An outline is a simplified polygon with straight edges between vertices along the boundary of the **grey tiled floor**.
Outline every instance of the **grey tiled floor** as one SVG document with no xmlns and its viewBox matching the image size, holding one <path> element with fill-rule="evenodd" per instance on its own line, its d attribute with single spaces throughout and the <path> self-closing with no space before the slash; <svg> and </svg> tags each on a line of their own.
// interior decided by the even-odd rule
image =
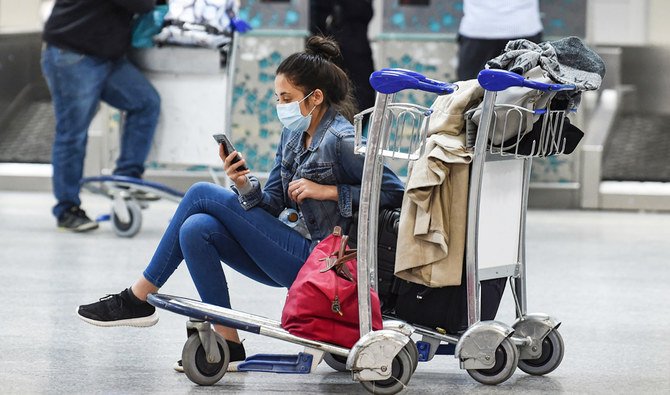
<svg viewBox="0 0 670 395">
<path fill-rule="evenodd" d="M 0 192 L 0 393 L 173 393 L 177 394 L 218 392 L 243 393 L 366 393 L 346 374 L 336 373 L 324 365 L 311 375 L 280 375 L 256 373 L 229 373 L 214 387 L 198 387 L 171 369 L 185 341 L 184 317 L 161 310 L 161 321 L 153 328 L 99 328 L 85 324 L 75 317 L 76 306 L 128 287 L 139 274 L 150 257 L 175 206 L 168 202 L 158 202 L 144 212 L 144 229 L 133 239 L 118 239 L 106 223 L 93 234 L 78 235 L 58 232 L 49 211 L 53 200 L 49 194 Z M 670 214 L 650 213 L 567 211 L 530 211 L 528 216 L 529 310 L 549 313 L 562 320 L 561 331 L 567 352 L 561 366 L 547 377 L 531 377 L 518 370 L 510 380 L 496 387 L 483 386 L 470 378 L 452 357 L 439 357 L 418 367 L 405 394 L 483 393 L 580 393 L 597 394 L 670 393 L 670 248 Z M 228 273 L 235 308 L 278 319 L 286 291 L 257 285 L 233 272 Z M 299 351 L 297 346 L 250 334 L 245 334 L 248 353 L 291 353 Z M 186 269 L 181 266 L 162 292 L 197 297 Z M 84 195 L 84 207 L 92 216 L 106 212 L 108 203 L 97 196 Z M 511 324 L 513 314 L 512 299 L 506 294 L 497 319 Z"/>
</svg>

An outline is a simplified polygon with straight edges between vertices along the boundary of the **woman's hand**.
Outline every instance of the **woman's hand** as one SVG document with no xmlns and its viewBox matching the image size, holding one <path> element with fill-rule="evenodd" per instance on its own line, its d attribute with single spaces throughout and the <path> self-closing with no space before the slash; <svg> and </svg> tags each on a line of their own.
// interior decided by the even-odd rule
<svg viewBox="0 0 670 395">
<path fill-rule="evenodd" d="M 333 185 L 324 185 L 302 178 L 289 182 L 288 190 L 288 194 L 290 198 L 298 203 L 302 203 L 304 199 L 327 200 L 332 200 L 337 201 L 338 197 L 337 186 Z"/>
<path fill-rule="evenodd" d="M 219 144 L 219 155 L 223 162 L 223 166 L 225 171 L 227 175 L 235 185 L 239 188 L 241 188 L 249 182 L 247 174 L 251 173 L 249 169 L 241 170 L 237 170 L 241 167 L 245 165 L 245 161 L 240 154 L 236 151 L 231 152 L 226 158 L 223 147 L 223 144 Z M 232 163 L 236 156 L 239 156 L 240 160 L 236 163 Z"/>
</svg>

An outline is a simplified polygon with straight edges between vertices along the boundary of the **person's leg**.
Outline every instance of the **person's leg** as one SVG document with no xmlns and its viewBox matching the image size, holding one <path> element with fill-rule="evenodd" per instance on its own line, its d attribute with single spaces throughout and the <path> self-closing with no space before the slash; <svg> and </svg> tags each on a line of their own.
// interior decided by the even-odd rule
<svg viewBox="0 0 670 395">
<path fill-rule="evenodd" d="M 191 216 L 184 222 L 180 230 L 179 241 L 189 271 L 202 300 L 209 303 L 229 308 L 231 307 L 229 292 L 226 278 L 221 264 L 222 260 L 244 275 L 262 283 L 275 287 L 280 286 L 261 270 L 256 263 L 251 260 L 236 241 L 234 236 L 215 218 L 209 214 L 199 213 Z M 240 344 L 239 334 L 234 329 L 215 324 L 215 329 L 226 339 Z"/>
<path fill-rule="evenodd" d="M 117 295 L 126 303 L 146 301 L 147 294 L 155 291 L 165 283 L 185 257 L 180 240 L 181 228 L 190 217 L 200 213 L 209 214 L 225 227 L 229 239 L 233 239 L 238 243 L 214 242 L 218 257 L 212 254 L 187 258 L 190 270 L 196 264 L 200 267 L 220 267 L 220 259 L 236 270 L 268 285 L 289 287 L 309 253 L 310 241 L 306 239 L 264 210 L 257 207 L 246 212 L 240 205 L 235 194 L 231 190 L 209 183 L 199 183 L 191 187 L 180 203 L 151 260 L 143 274 L 143 279 L 138 280 L 128 292 L 129 296 Z M 115 321 L 124 320 L 123 325 L 130 325 L 133 312 L 121 313 L 117 307 L 121 303 L 111 299 L 109 303 L 102 301 L 80 307 L 79 314 L 86 321 L 97 325 L 108 326 L 118 325 Z M 208 270 L 204 270 L 202 275 L 191 274 L 204 302 L 230 307 L 228 294 L 221 289 L 223 284 L 220 279 L 212 282 Z M 137 317 L 140 325 L 146 325 L 145 317 Z M 141 314 L 150 314 L 148 310 Z"/>
<path fill-rule="evenodd" d="M 113 174 L 140 178 L 144 171 L 144 164 L 150 150 L 160 111 L 160 97 L 155 89 L 138 69 L 130 63 L 127 59 L 123 58 L 115 63 L 102 92 L 102 100 L 126 113 L 121 140 L 120 154 Z"/>
<path fill-rule="evenodd" d="M 97 109 L 104 82 L 110 70 L 110 63 L 100 59 L 60 49 L 53 46 L 47 46 L 42 55 L 42 70 L 51 93 L 56 119 L 56 132 L 52 152 L 53 178 L 53 190 L 57 203 L 52 212 L 58 219 L 67 209 L 81 205 L 79 196 L 89 125 Z"/>
<path fill-rule="evenodd" d="M 160 288 L 176 269 L 184 257 L 179 238 L 181 226 L 191 216 L 198 213 L 210 214 L 225 226 L 251 260 L 257 263 L 268 277 L 281 286 L 289 287 L 309 252 L 309 240 L 304 239 L 300 234 L 288 228 L 280 221 L 264 210 L 259 208 L 244 210 L 232 190 L 210 183 L 197 183 L 189 189 L 179 205 L 153 257 L 142 275 L 155 286 Z M 223 260 L 237 271 L 236 263 L 244 257 L 239 253 L 233 260 L 225 259 Z M 224 304 L 217 296 L 219 290 L 215 290 L 211 300 L 203 295 L 203 301 Z M 146 298 L 146 294 L 136 294 L 141 299 Z"/>
<path fill-rule="evenodd" d="M 488 39 L 483 39 L 471 38 L 459 35 L 458 40 L 458 55 L 457 78 L 461 81 L 477 78 L 478 72 L 485 68 L 487 61 L 501 54 L 508 40 Z"/>
<path fill-rule="evenodd" d="M 220 260 L 242 274 L 264 284 L 277 287 L 282 286 L 289 287 L 309 253 L 310 242 L 295 231 L 289 228 L 265 211 L 259 208 L 246 211 L 242 209 L 235 194 L 229 192 L 216 202 L 221 206 L 211 211 L 216 215 L 202 213 L 191 215 L 182 225 L 179 236 L 180 246 L 193 281 L 201 297 L 204 302 L 230 308 L 231 304 L 226 278 Z M 228 340 L 239 344 L 239 336 L 236 330 L 215 324 L 215 330 Z M 239 240 L 248 237 L 254 239 L 255 243 L 251 244 Z M 275 268 L 282 268 L 278 272 Z"/>
</svg>

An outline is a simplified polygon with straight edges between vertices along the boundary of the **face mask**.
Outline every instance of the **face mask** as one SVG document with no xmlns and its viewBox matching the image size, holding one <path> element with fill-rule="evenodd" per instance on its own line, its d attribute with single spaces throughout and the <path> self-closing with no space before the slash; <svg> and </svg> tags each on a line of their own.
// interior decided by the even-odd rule
<svg viewBox="0 0 670 395">
<path fill-rule="evenodd" d="M 300 109 L 300 103 L 308 98 L 315 91 L 312 91 L 300 101 L 296 101 L 284 104 L 277 104 L 276 108 L 278 117 L 281 123 L 288 129 L 292 131 L 305 131 L 308 127 L 311 121 L 311 115 L 316 106 L 311 110 L 307 116 L 302 116 Z"/>
</svg>

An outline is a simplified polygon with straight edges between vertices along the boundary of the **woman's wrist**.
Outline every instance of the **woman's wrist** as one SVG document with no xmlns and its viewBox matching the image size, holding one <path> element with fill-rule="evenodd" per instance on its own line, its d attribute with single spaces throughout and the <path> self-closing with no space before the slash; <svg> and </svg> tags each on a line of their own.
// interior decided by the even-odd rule
<svg viewBox="0 0 670 395">
<path fill-rule="evenodd" d="M 239 178 L 235 180 L 235 185 L 239 192 L 239 193 L 243 195 L 248 193 L 252 191 L 253 189 L 253 185 L 247 176 L 243 176 L 245 177 L 239 177 Z"/>
</svg>

